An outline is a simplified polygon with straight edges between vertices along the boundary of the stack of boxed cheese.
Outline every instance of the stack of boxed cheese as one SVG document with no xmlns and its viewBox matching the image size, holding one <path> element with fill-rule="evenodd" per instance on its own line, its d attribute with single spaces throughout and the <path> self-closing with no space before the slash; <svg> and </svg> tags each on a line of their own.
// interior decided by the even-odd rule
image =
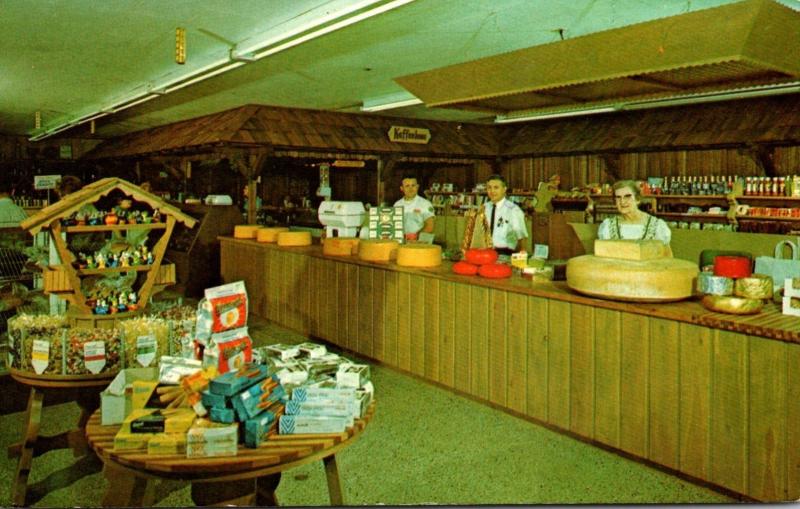
<svg viewBox="0 0 800 509">
<path fill-rule="evenodd" d="M 714 258 L 713 271 L 703 271 L 698 274 L 697 283 L 697 290 L 704 295 L 701 303 L 708 309 L 717 312 L 736 314 L 752 314 L 760 312 L 763 307 L 764 301 L 773 297 L 773 282 L 770 276 L 752 273 L 752 263 L 749 257 L 721 255 Z"/>
</svg>

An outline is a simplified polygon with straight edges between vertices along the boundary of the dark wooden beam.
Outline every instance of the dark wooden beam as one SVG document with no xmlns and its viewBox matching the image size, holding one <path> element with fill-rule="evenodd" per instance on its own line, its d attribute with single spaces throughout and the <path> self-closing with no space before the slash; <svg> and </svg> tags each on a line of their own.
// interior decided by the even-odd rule
<svg viewBox="0 0 800 509">
<path fill-rule="evenodd" d="M 607 182 L 612 183 L 621 179 L 621 173 L 620 166 L 621 158 L 618 153 L 602 153 L 598 155 L 605 164 L 605 173 L 610 178 Z"/>
</svg>

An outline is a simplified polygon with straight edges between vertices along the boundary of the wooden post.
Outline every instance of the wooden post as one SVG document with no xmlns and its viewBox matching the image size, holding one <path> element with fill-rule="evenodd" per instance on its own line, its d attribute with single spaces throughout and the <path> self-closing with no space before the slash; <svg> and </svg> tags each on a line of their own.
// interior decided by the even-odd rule
<svg viewBox="0 0 800 509">
<path fill-rule="evenodd" d="M 241 174 L 248 179 L 248 199 L 247 222 L 250 224 L 256 224 L 257 209 L 256 182 L 273 151 L 271 147 L 260 147 L 256 149 L 227 149 L 222 151 L 221 155 L 229 160 L 231 167 L 235 169 Z"/>
</svg>

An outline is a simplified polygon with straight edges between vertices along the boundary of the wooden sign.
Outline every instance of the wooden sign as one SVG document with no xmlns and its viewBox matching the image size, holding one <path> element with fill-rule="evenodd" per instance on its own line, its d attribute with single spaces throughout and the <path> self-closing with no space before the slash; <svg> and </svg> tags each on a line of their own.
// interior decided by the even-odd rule
<svg viewBox="0 0 800 509">
<path fill-rule="evenodd" d="M 353 168 L 362 168 L 365 166 L 365 162 L 362 160 L 335 160 L 333 164 L 334 167 Z"/>
<path fill-rule="evenodd" d="M 398 143 L 405 143 L 426 144 L 429 142 L 431 137 L 430 130 L 426 128 L 420 128 L 401 126 L 392 126 L 388 132 L 388 134 L 390 141 Z"/>
</svg>

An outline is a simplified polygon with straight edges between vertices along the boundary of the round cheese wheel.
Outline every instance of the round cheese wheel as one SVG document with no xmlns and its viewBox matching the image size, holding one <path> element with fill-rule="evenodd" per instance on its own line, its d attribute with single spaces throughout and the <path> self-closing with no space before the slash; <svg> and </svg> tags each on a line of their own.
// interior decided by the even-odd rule
<svg viewBox="0 0 800 509">
<path fill-rule="evenodd" d="M 465 253 L 465 260 L 469 263 L 476 265 L 491 264 L 496 262 L 498 258 L 498 254 L 494 249 L 488 248 L 470 248 Z"/>
<path fill-rule="evenodd" d="M 706 295 L 702 300 L 703 306 L 712 311 L 734 314 L 754 314 L 760 312 L 763 307 L 763 301 L 760 299 L 751 299 L 732 296 L 726 296 Z"/>
<path fill-rule="evenodd" d="M 257 231 L 256 238 L 258 242 L 267 243 L 274 243 L 277 241 L 277 237 L 280 232 L 290 231 L 287 227 L 265 227 L 261 228 Z"/>
<path fill-rule="evenodd" d="M 504 264 L 492 263 L 481 265 L 478 270 L 478 275 L 485 278 L 498 279 L 511 277 L 512 273 L 512 269 L 511 266 Z"/>
<path fill-rule="evenodd" d="M 259 228 L 259 225 L 236 225 L 234 228 L 234 238 L 241 239 L 252 239 L 256 237 L 256 233 Z"/>
<path fill-rule="evenodd" d="M 732 256 L 723 255 L 714 257 L 714 275 L 735 278 L 749 277 L 752 273 L 751 268 L 751 262 L 749 258 L 742 256 Z"/>
<path fill-rule="evenodd" d="M 398 241 L 387 239 L 370 239 L 368 240 L 362 240 L 359 244 L 359 248 L 358 255 L 361 260 L 368 261 L 372 261 L 387 262 L 396 258 L 399 245 Z"/>
<path fill-rule="evenodd" d="M 720 295 L 732 295 L 734 288 L 734 279 L 722 276 L 715 276 L 712 272 L 703 271 L 698 274 L 697 281 L 697 287 L 698 291 L 705 294 Z"/>
<path fill-rule="evenodd" d="M 398 247 L 396 264 L 400 266 L 411 267 L 436 267 L 441 265 L 442 261 L 442 251 L 441 246 L 429 244 L 405 244 Z"/>
<path fill-rule="evenodd" d="M 462 275 L 467 275 L 472 276 L 477 275 L 479 266 L 465 261 L 461 261 L 454 263 L 452 269 L 454 273 Z"/>
<path fill-rule="evenodd" d="M 735 281 L 734 290 L 734 295 L 741 297 L 752 299 L 769 299 L 773 298 L 773 281 L 771 276 L 760 274 L 752 274 L 750 277 L 740 278 Z"/>
<path fill-rule="evenodd" d="M 303 246 L 307 246 L 311 245 L 312 241 L 311 233 L 307 231 L 300 231 L 296 232 L 288 231 L 278 232 L 277 243 L 280 246 L 290 247 Z"/>
<path fill-rule="evenodd" d="M 358 252 L 359 238 L 338 237 L 326 238 L 323 244 L 323 254 L 331 256 L 347 256 L 359 253 Z"/>
<path fill-rule="evenodd" d="M 567 262 L 566 275 L 567 285 L 572 289 L 591 296 L 619 300 L 640 302 L 681 300 L 693 296 L 694 281 L 698 273 L 697 264 L 684 260 L 673 258 L 665 258 L 641 261 L 625 260 L 597 257 L 593 255 L 583 255 L 571 259 Z"/>
</svg>

